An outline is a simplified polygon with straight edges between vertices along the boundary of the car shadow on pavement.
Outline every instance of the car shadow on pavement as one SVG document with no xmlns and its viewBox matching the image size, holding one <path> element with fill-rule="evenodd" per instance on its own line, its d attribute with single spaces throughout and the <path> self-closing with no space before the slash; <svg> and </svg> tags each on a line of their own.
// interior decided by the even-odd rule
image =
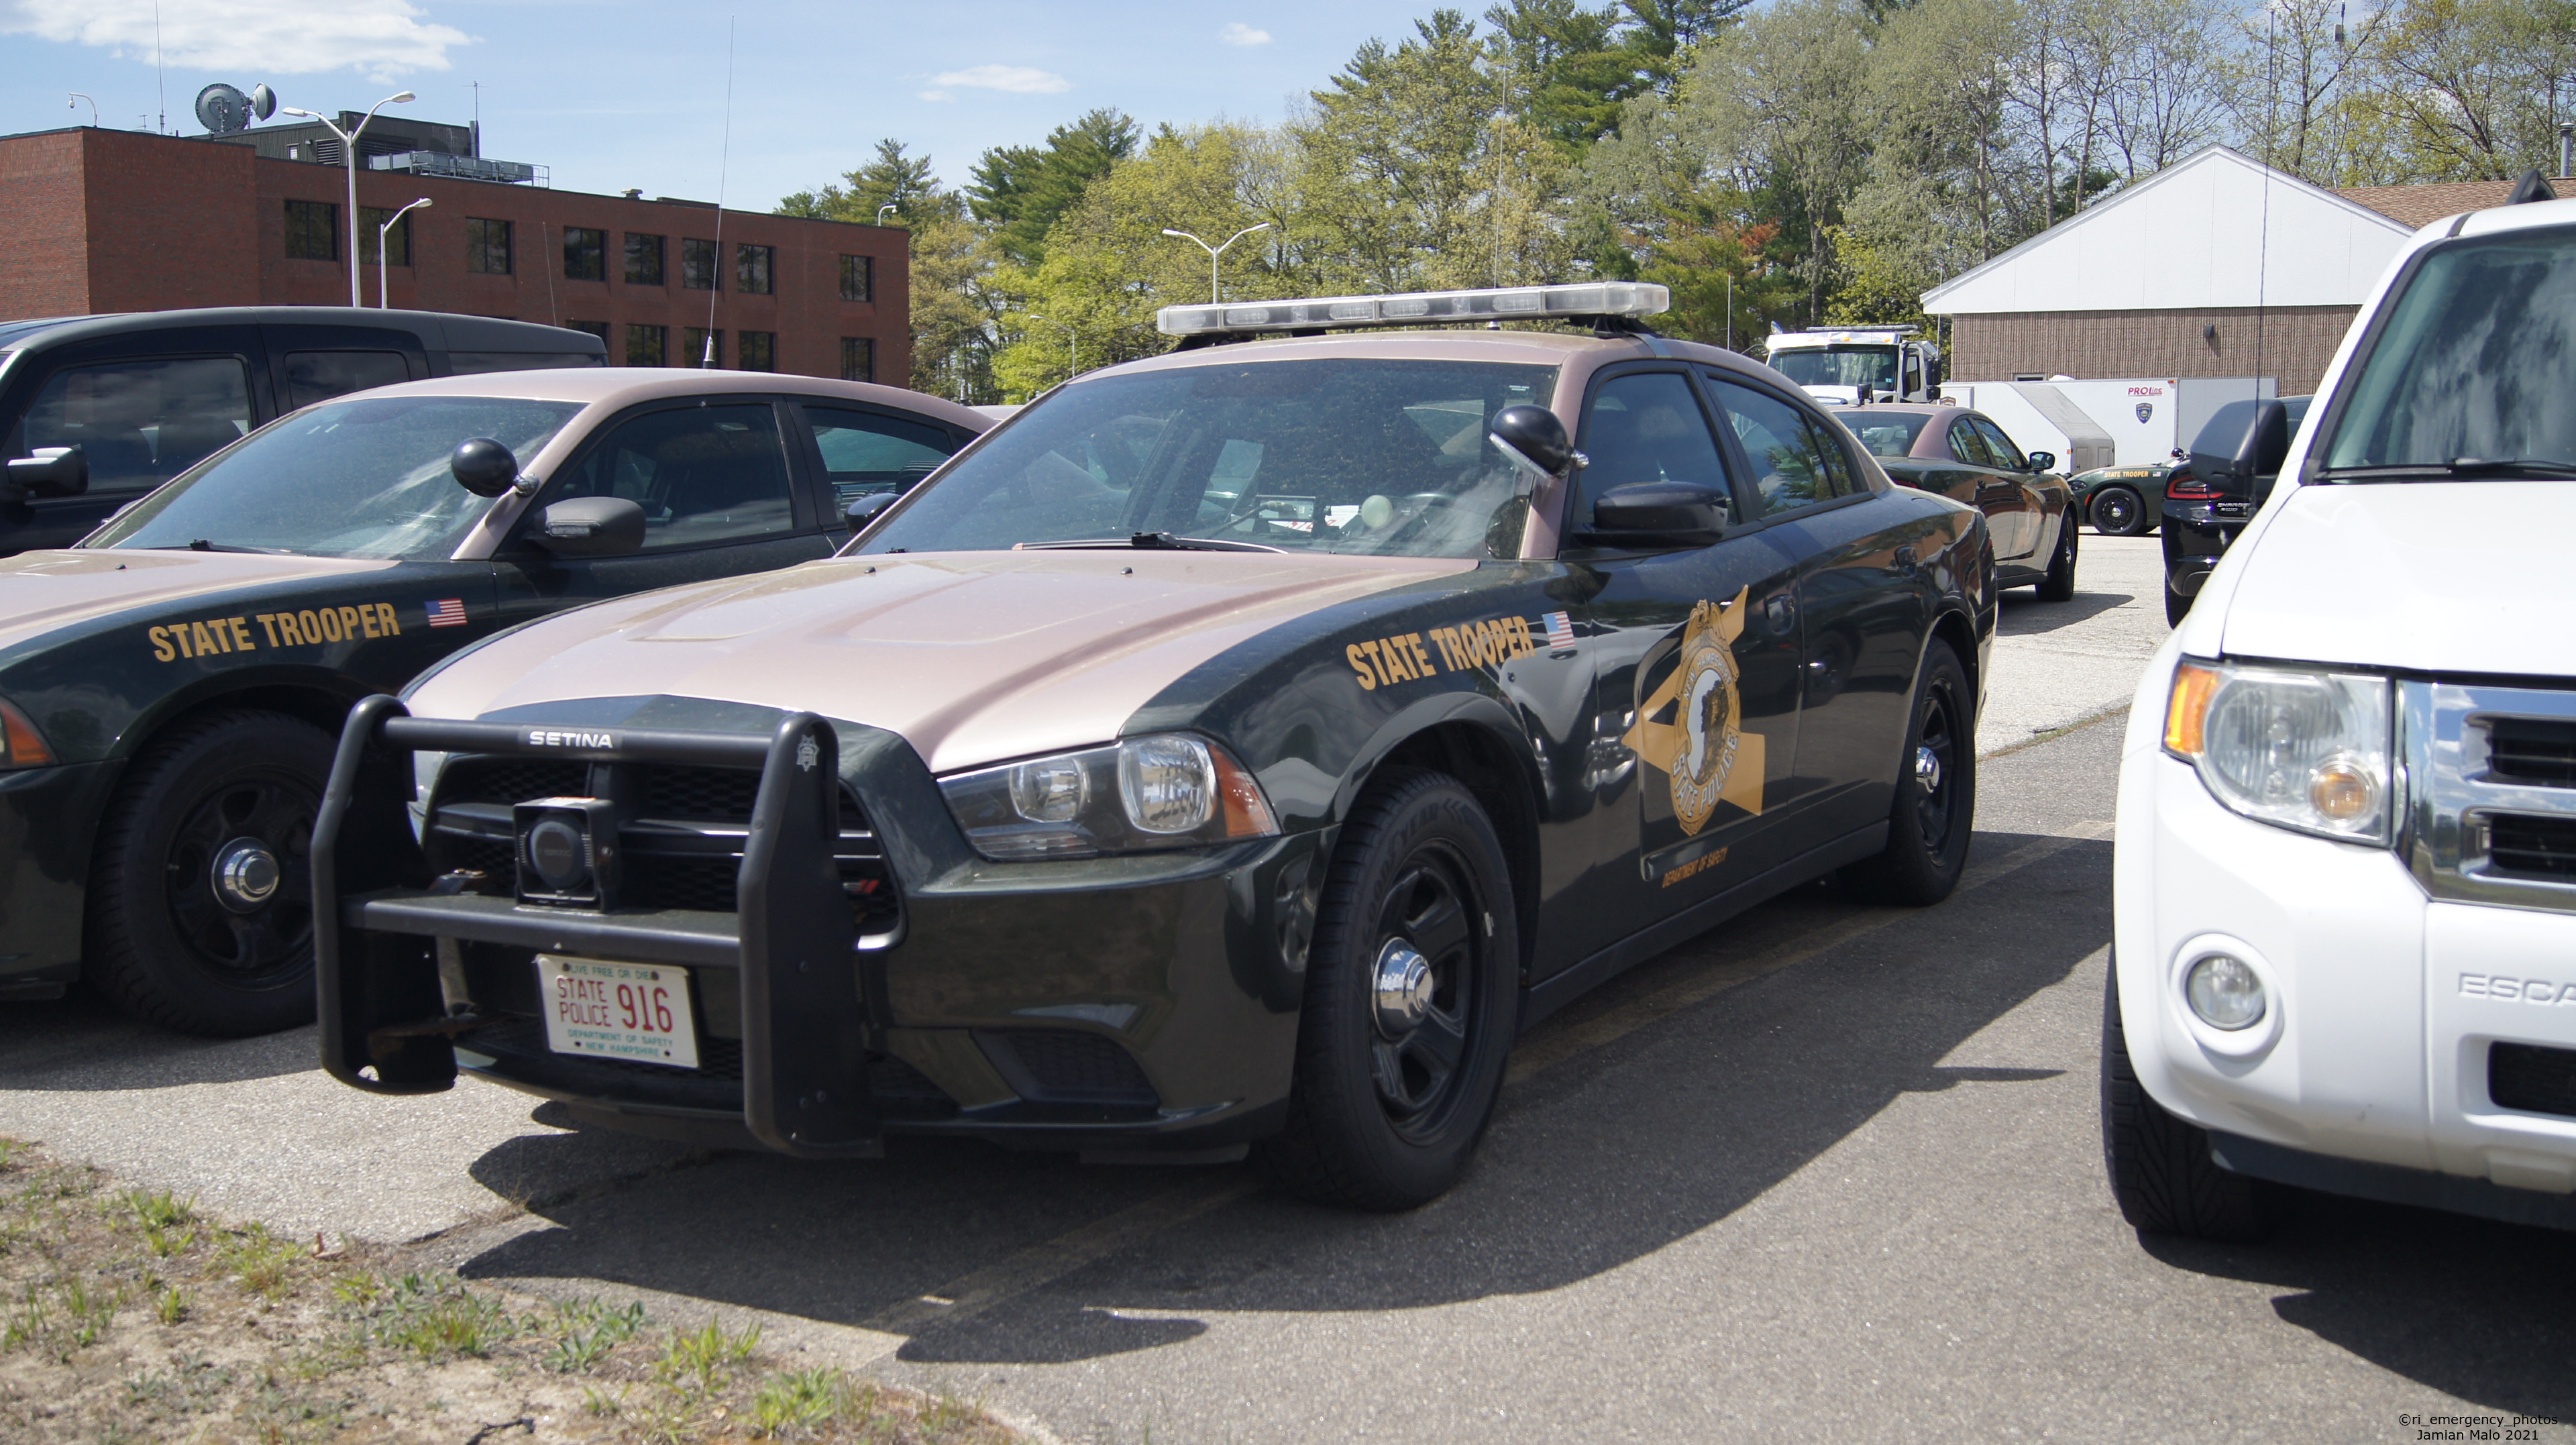
<svg viewBox="0 0 2576 1445">
<path fill-rule="evenodd" d="M 1157 1346 L 1199 1333 L 1199 1312 L 1395 1310 L 1556 1289 L 1641 1258 L 1741 1209 L 1908 1093 L 2054 1077 L 2055 1071 L 1942 1067 L 1959 1044 L 2074 969 L 2108 939 L 2108 843 L 2062 843 L 2046 864 L 1925 911 L 1884 910 L 1875 929 L 1776 972 L 1759 972 L 1821 928 L 1871 922 L 1870 910 L 1803 888 L 1669 953 L 1523 1038 L 1526 1051 L 1645 1019 L 1590 1049 L 1553 1048 L 1563 1058 L 1508 1089 L 1474 1169 L 1453 1193 L 1414 1213 L 1384 1217 L 1316 1207 L 1256 1188 L 1083 1262 L 1078 1250 L 1052 1271 L 1042 1263 L 1070 1232 L 1158 1200 L 1243 1188 L 1248 1170 L 1085 1168 L 1060 1155 L 1011 1154 L 968 1141 L 896 1138 L 885 1161 L 824 1166 L 739 1154 L 616 1193 L 539 1211 L 554 1227 L 522 1232 L 465 1262 L 468 1276 L 619 1283 L 837 1323 L 862 1324 L 997 1266 L 1037 1282 L 964 1319 L 916 1328 L 900 1358 L 936 1362 L 1061 1362 Z M 1691 992 L 1731 968 L 1759 976 L 1692 1003 Z M 1979 854 L 2001 854 L 2033 839 L 1983 834 Z"/>
<path fill-rule="evenodd" d="M 0 1003 L 0 1090 L 120 1091 L 246 1081 L 308 1071 L 319 1067 L 316 1031 L 308 1027 L 262 1037 L 228 1040 L 194 1038 L 130 1019 L 84 987 L 76 987 L 60 1001 Z"/>
<path fill-rule="evenodd" d="M 1998 637 L 2042 635 L 2073 626 L 2132 603 L 2136 599 L 2129 593 L 2079 590 L 2075 597 L 2065 602 L 2043 602 L 2019 590 L 2000 593 L 1997 626 Z"/>
<path fill-rule="evenodd" d="M 2140 1237 L 2148 1254 L 2175 1268 L 2278 1288 L 2271 1305 L 2279 1318 L 2378 1366 L 2484 1408 L 2576 1422 L 2576 1234 L 2376 1202 L 2303 1192 L 2297 1213 L 2274 1238 L 2257 1247 L 2231 1247 L 2159 1237 Z"/>
</svg>

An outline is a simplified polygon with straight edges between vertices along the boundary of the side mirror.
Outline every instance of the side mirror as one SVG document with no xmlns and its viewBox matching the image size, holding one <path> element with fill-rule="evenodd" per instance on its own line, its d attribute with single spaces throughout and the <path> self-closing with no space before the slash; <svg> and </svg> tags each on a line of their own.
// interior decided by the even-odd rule
<svg viewBox="0 0 2576 1445">
<path fill-rule="evenodd" d="M 2286 406 L 2276 399 L 2258 402 L 2231 454 L 2224 455 L 2195 451 L 2190 459 L 2192 470 L 2214 490 L 2228 497 L 2251 498 L 2254 494 L 2258 478 L 2277 475 L 2286 457 L 2292 433 Z"/>
<path fill-rule="evenodd" d="M 1492 420 L 1490 438 L 1495 445 L 1551 477 L 1562 476 L 1579 460 L 1563 424 L 1553 412 L 1535 405 L 1518 404 L 1501 408 Z"/>
<path fill-rule="evenodd" d="M 596 557 L 626 555 L 640 550 L 645 539 L 646 517 L 640 506 L 632 500 L 612 497 L 584 497 L 558 502 L 545 508 L 530 536 L 534 543 L 561 557 Z"/>
<path fill-rule="evenodd" d="M 1630 484 L 1603 493 L 1595 500 L 1591 524 L 1576 533 L 1579 541 L 1618 547 L 1692 547 L 1712 544 L 1722 538 L 1728 493 L 1719 488 L 1693 483 L 1668 481 Z"/>
<path fill-rule="evenodd" d="M 510 491 L 519 480 L 519 466 L 508 446 L 489 438 L 472 438 L 458 444 L 451 454 L 450 464 L 451 472 L 459 484 L 475 495 L 487 498 L 497 498 Z"/>
<path fill-rule="evenodd" d="M 2057 465 L 2058 459 L 2054 453 L 2045 450 L 2028 452 L 2027 459 L 2030 470 L 2034 472 L 2053 471 Z"/>
<path fill-rule="evenodd" d="M 845 516 L 849 529 L 854 533 L 861 530 L 902 497 L 903 493 L 892 491 L 867 493 L 852 499 L 845 508 Z"/>
<path fill-rule="evenodd" d="M 89 484 L 85 454 L 80 446 L 39 448 L 31 457 L 10 459 L 7 464 L 8 491 L 16 497 L 64 497 L 82 495 Z"/>
</svg>

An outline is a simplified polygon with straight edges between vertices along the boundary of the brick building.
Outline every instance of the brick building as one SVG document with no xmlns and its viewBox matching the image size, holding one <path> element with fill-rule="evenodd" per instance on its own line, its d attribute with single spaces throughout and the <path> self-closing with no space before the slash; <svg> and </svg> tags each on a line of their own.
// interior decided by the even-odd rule
<svg viewBox="0 0 2576 1445">
<path fill-rule="evenodd" d="M 2283 396 L 2314 391 L 2366 295 L 2415 230 L 2432 219 L 2504 202 L 2512 184 L 2489 182 L 2328 190 L 2223 147 L 2212 145 L 1923 295 L 1926 312 L 1951 318 L 1948 372 L 1963 381 L 2056 377 L 2269 377 Z"/>
<path fill-rule="evenodd" d="M 406 170 L 361 169 L 357 176 L 363 297 L 374 306 L 381 275 L 390 305 L 543 322 L 591 330 L 606 342 L 612 364 L 697 365 L 712 326 L 719 366 L 906 384 L 910 370 L 907 233 L 897 229 L 725 210 L 700 202 L 595 195 Z M 0 137 L 0 206 L 17 238 L 0 252 L 0 319 L 251 304 L 344 305 L 349 295 L 345 173 L 339 164 L 264 156 L 254 145 L 89 128 Z M 386 268 L 377 266 L 378 224 L 418 197 L 431 198 L 385 234 Z"/>
</svg>

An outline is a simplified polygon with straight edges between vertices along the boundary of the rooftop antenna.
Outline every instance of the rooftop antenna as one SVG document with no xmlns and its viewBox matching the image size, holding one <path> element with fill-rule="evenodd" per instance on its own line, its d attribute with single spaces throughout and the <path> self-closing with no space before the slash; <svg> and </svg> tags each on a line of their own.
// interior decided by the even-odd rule
<svg viewBox="0 0 2576 1445">
<path fill-rule="evenodd" d="M 2254 398 L 2258 403 L 2263 399 L 2261 391 L 2268 273 L 2268 207 L 2277 124 L 2274 118 L 2277 101 L 2277 57 L 2274 41 L 2278 12 L 2267 5 L 2267 64 L 2266 135 L 2258 239 L 2254 364 L 2251 385 Z"/>
<path fill-rule="evenodd" d="M 730 118 L 733 89 L 735 17 L 728 15 L 728 56 L 726 96 L 720 156 L 720 169 L 716 211 L 714 273 L 710 278 L 709 317 L 701 360 L 701 369 L 713 369 L 717 346 L 716 337 L 717 301 L 722 289 L 722 218 L 729 162 Z"/>
<path fill-rule="evenodd" d="M 166 112 L 166 81 L 161 34 L 160 5 L 155 1 L 155 37 L 156 85 L 159 96 L 159 121 L 156 133 L 166 135 L 168 131 Z"/>
</svg>

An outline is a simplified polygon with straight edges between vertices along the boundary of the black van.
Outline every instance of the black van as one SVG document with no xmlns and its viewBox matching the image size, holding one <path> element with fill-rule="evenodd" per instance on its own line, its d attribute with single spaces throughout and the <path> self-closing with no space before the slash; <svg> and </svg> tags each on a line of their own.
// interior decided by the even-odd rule
<svg viewBox="0 0 2576 1445">
<path fill-rule="evenodd" d="M 539 324 L 430 312 L 269 305 L 0 322 L 0 455 L 15 462 L 0 481 L 0 555 L 69 545 L 145 492 L 281 414 L 343 393 L 410 380 L 507 370 L 605 366 L 604 344 L 592 334 Z"/>
</svg>

